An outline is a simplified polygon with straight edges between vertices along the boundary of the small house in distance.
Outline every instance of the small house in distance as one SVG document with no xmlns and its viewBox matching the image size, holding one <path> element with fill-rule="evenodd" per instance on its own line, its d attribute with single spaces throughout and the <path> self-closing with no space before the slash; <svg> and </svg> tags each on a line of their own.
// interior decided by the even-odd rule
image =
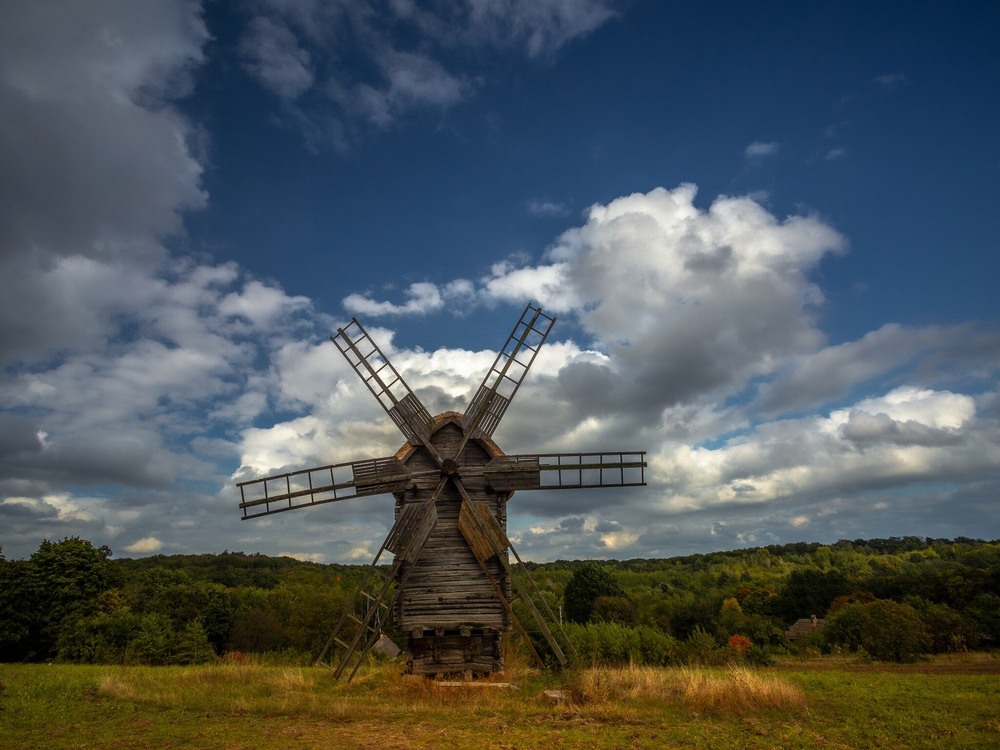
<svg viewBox="0 0 1000 750">
<path fill-rule="evenodd" d="M 824 626 L 825 620 L 812 615 L 810 618 L 799 618 L 786 632 L 786 636 L 789 641 L 793 642 L 810 635 Z"/>
</svg>

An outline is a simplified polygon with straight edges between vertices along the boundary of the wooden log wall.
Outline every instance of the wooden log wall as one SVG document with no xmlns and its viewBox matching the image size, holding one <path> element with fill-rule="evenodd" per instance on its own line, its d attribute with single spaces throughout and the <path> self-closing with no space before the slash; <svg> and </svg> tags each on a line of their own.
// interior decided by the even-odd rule
<svg viewBox="0 0 1000 750">
<path fill-rule="evenodd" d="M 458 526 L 462 497 L 450 481 L 436 502 L 438 520 L 419 557 L 408 572 L 409 576 L 395 606 L 394 618 L 399 628 L 408 633 L 411 669 L 418 674 L 465 672 L 492 672 L 501 668 L 499 645 L 500 633 L 511 627 L 509 617 L 492 584 L 484 574 Z M 397 518 L 404 504 L 427 501 L 441 479 L 433 471 L 437 466 L 425 448 L 417 446 L 401 459 L 409 470 L 430 472 L 415 479 L 415 486 L 395 496 Z M 510 493 L 491 493 L 481 475 L 461 479 L 472 500 L 485 501 L 502 528 L 506 529 L 506 502 Z M 437 425 L 430 442 L 445 457 L 453 455 L 462 437 L 460 417 L 456 415 Z M 477 440 L 469 440 L 458 460 L 460 477 L 463 467 L 481 467 L 494 456 Z M 510 582 L 502 565 L 494 556 L 486 564 L 491 576 L 499 582 L 505 597 L 510 600 Z"/>
</svg>

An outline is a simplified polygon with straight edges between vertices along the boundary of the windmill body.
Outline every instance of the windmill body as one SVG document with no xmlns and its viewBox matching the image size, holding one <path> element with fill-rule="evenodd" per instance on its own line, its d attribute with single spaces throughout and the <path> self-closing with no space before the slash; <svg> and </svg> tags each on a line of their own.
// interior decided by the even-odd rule
<svg viewBox="0 0 1000 750">
<path fill-rule="evenodd" d="M 635 486 L 644 485 L 644 451 L 505 455 L 491 437 L 555 321 L 528 304 L 465 413 L 448 412 L 432 418 L 356 319 L 332 339 L 407 440 L 393 456 L 324 466 L 239 483 L 244 519 L 351 498 L 391 492 L 395 499 L 393 527 L 365 574 L 352 609 L 346 612 L 318 661 L 334 653 L 331 663 L 338 678 L 346 669 L 352 677 L 365 654 L 380 641 L 382 621 L 390 615 L 408 638 L 409 670 L 417 674 L 481 674 L 502 670 L 500 635 L 513 628 L 530 639 L 513 606 L 518 599 L 558 661 L 565 664 L 568 643 L 506 535 L 506 504 L 516 490 Z"/>
</svg>

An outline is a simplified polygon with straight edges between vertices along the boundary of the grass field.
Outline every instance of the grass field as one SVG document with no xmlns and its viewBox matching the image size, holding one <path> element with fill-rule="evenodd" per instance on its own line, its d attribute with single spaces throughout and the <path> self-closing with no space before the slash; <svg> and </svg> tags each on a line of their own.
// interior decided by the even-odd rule
<svg viewBox="0 0 1000 750">
<path fill-rule="evenodd" d="M 183 668 L 0 664 L 0 748 L 251 748 L 258 750 L 301 748 L 474 748 L 478 750 L 582 748 L 1000 748 L 1000 658 L 971 655 L 895 667 L 844 660 L 785 661 L 771 669 L 589 669 L 554 675 L 514 667 L 503 677 L 514 686 L 442 687 L 424 679 L 402 677 L 391 664 L 361 672 L 352 684 L 335 683 L 326 669 L 233 664 Z"/>
</svg>

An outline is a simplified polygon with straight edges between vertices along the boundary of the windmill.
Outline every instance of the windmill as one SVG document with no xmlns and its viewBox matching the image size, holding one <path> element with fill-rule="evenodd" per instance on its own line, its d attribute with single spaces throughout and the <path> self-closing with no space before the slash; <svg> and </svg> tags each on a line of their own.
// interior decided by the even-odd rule
<svg viewBox="0 0 1000 750">
<path fill-rule="evenodd" d="M 448 412 L 432 417 L 357 319 L 330 337 L 407 440 L 394 455 L 312 468 L 239 483 L 243 520 L 353 498 L 389 493 L 395 497 L 394 524 L 371 564 L 366 568 L 352 606 L 344 614 L 316 663 L 334 654 L 329 664 L 338 679 L 347 669 L 352 679 L 363 659 L 382 639 L 382 623 L 390 616 L 408 639 L 409 671 L 416 674 L 483 674 L 502 670 L 501 632 L 517 629 L 538 661 L 542 662 L 514 608 L 515 594 L 560 664 L 567 664 L 565 635 L 506 535 L 506 505 L 515 491 L 643 486 L 645 451 L 506 455 L 491 438 L 556 320 L 528 304 L 464 413 Z"/>
</svg>

